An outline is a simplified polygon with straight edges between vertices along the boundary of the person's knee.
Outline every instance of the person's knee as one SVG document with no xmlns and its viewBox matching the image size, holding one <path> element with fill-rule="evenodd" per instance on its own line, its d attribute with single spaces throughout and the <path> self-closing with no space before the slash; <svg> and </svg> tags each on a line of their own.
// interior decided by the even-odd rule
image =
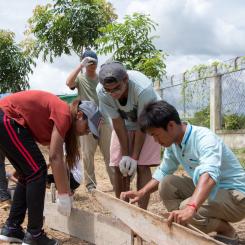
<svg viewBox="0 0 245 245">
<path fill-rule="evenodd" d="M 161 182 L 159 186 L 159 194 L 162 200 L 167 200 L 172 199 L 173 192 L 177 191 L 176 190 L 175 186 L 174 185 L 174 181 L 175 183 L 174 179 L 175 179 L 173 175 L 171 175 L 164 177 L 164 178 Z"/>
</svg>

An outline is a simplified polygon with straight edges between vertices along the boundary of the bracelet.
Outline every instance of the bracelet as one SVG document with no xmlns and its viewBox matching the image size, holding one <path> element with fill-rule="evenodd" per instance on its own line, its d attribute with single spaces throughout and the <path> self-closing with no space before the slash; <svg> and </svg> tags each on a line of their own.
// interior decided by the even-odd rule
<svg viewBox="0 0 245 245">
<path fill-rule="evenodd" d="M 197 205 L 193 203 L 190 203 L 186 205 L 195 209 L 196 212 L 198 208 Z"/>
</svg>

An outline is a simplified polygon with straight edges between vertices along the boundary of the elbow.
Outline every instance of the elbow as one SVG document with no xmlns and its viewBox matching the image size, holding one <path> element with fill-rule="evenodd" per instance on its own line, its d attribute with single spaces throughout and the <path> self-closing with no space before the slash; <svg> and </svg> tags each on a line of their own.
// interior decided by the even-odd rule
<svg viewBox="0 0 245 245">
<path fill-rule="evenodd" d="M 71 88 L 70 84 L 71 84 L 70 80 L 68 78 L 66 81 L 66 85 L 70 88 Z"/>
<path fill-rule="evenodd" d="M 73 86 L 69 85 L 69 84 L 66 85 L 72 90 L 73 90 L 77 87 L 75 85 Z"/>
<path fill-rule="evenodd" d="M 68 77 L 66 81 L 66 84 L 69 88 L 73 90 L 74 89 L 75 89 L 74 79 L 73 81 L 73 79 Z"/>
<path fill-rule="evenodd" d="M 50 165 L 55 164 L 61 160 L 61 156 L 60 158 L 59 154 L 50 154 L 49 157 L 49 162 L 52 164 Z"/>
</svg>

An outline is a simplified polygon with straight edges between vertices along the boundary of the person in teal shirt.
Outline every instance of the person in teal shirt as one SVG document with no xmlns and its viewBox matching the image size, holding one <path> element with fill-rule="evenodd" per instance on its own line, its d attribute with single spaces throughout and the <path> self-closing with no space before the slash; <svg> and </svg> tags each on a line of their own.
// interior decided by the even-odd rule
<svg viewBox="0 0 245 245">
<path fill-rule="evenodd" d="M 233 153 L 223 142 L 219 137 L 207 128 L 192 125 L 181 121 L 178 113 L 173 106 L 164 101 L 156 101 L 146 105 L 139 118 L 139 123 L 141 130 L 153 136 L 156 141 L 165 147 L 163 161 L 153 174 L 153 178 L 139 191 L 130 191 L 121 193 L 121 199 L 131 198 L 131 203 L 137 202 L 145 195 L 154 191 L 159 185 L 159 190 L 160 196 L 169 213 L 168 221 L 170 226 L 173 221 L 183 225 L 190 223 L 205 233 L 216 232 L 216 239 L 228 244 L 238 244 L 238 238 L 236 232 L 229 222 L 237 222 L 245 218 L 245 171 L 236 157 Z M 177 176 L 172 174 L 178 169 L 179 165 L 182 165 L 188 176 Z"/>
</svg>

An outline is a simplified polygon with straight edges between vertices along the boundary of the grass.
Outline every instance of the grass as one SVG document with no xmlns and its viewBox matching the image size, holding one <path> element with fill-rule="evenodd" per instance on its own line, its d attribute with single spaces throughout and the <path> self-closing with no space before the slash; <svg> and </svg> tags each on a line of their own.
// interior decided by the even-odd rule
<svg viewBox="0 0 245 245">
<path fill-rule="evenodd" d="M 245 167 L 245 148 L 243 148 L 234 150 L 233 151 L 239 160 L 241 164 L 243 167 L 244 169 Z"/>
</svg>

